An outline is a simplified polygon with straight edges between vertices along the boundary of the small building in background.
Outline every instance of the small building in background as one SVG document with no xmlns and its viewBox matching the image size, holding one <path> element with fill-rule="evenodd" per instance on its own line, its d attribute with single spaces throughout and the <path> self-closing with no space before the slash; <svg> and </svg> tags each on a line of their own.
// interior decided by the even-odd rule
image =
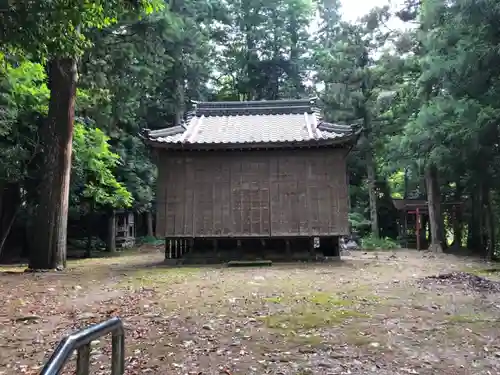
<svg viewBox="0 0 500 375">
<path fill-rule="evenodd" d="M 258 259 L 307 260 L 322 256 L 339 257 L 339 237 L 349 234 L 348 211 L 349 207 L 346 157 L 359 137 L 359 131 L 354 131 L 351 126 L 331 124 L 323 121 L 314 99 L 299 100 L 254 101 L 242 102 L 197 102 L 183 125 L 143 133 L 145 140 L 156 152 L 156 162 L 158 167 L 156 235 L 167 240 L 166 258 L 181 258 L 186 262 L 203 262 Z"/>
<path fill-rule="evenodd" d="M 115 211 L 114 217 L 109 220 L 115 220 L 115 246 L 119 248 L 130 248 L 135 246 L 136 236 L 135 216 L 133 212 L 125 210 L 120 211 Z M 109 230 L 113 230 L 111 226 Z"/>
</svg>

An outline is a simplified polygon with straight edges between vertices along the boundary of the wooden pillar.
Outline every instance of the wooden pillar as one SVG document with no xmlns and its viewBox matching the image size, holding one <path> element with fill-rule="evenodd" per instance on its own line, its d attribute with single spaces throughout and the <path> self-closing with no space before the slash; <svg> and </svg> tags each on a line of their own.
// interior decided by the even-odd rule
<svg viewBox="0 0 500 375">
<path fill-rule="evenodd" d="M 188 245 L 187 252 L 191 252 L 194 248 L 194 239 L 192 238 L 188 240 Z"/>
<path fill-rule="evenodd" d="M 331 245 L 333 248 L 333 253 L 334 257 L 340 257 L 340 237 L 333 237 L 331 241 L 332 242 Z"/>
<path fill-rule="evenodd" d="M 292 254 L 291 247 L 291 243 L 289 239 L 286 239 L 285 242 L 285 246 L 286 256 L 289 258 L 291 258 Z"/>
<path fill-rule="evenodd" d="M 316 250 L 314 246 L 315 244 L 315 237 L 311 237 L 309 241 L 309 255 L 312 261 L 313 260 L 315 259 L 315 254 Z"/>
<path fill-rule="evenodd" d="M 165 259 L 172 259 L 172 244 L 171 240 L 170 240 L 166 238 L 165 241 Z"/>
</svg>

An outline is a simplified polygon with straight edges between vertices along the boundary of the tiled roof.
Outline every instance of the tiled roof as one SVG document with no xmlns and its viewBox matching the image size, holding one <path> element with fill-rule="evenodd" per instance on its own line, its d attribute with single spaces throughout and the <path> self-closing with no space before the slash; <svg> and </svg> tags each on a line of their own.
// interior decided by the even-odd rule
<svg viewBox="0 0 500 375">
<path fill-rule="evenodd" d="M 196 103 L 194 111 L 189 113 L 184 125 L 152 131 L 148 131 L 145 135 L 148 140 L 153 143 L 185 145 L 252 144 L 287 143 L 295 143 L 334 140 L 341 141 L 354 135 L 353 129 L 347 125 L 336 125 L 322 122 L 314 99 L 298 100 L 253 101 L 243 102 L 206 102 Z"/>
</svg>

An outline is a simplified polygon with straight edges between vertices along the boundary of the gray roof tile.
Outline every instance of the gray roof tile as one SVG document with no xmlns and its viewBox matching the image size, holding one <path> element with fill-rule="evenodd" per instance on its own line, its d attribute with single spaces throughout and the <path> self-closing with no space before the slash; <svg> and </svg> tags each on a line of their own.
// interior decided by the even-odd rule
<svg viewBox="0 0 500 375">
<path fill-rule="evenodd" d="M 219 102 L 197 103 L 194 111 L 189 114 L 186 123 L 181 126 L 151 131 L 147 135 L 148 139 L 156 143 L 181 144 L 232 144 L 255 143 L 291 143 L 323 140 L 347 137 L 354 135 L 351 126 L 329 124 L 321 121 L 313 98 L 306 100 L 287 100 L 248 102 Z"/>
</svg>

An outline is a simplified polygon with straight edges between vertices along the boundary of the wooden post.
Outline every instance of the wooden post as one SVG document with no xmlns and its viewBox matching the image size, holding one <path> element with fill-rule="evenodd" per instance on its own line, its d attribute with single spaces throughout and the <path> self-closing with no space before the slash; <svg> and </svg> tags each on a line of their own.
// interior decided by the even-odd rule
<svg viewBox="0 0 500 375">
<path fill-rule="evenodd" d="M 309 256 L 310 260 L 315 260 L 316 250 L 314 244 L 315 246 L 315 237 L 310 237 L 309 242 Z"/>
<path fill-rule="evenodd" d="M 291 258 L 292 254 L 291 248 L 291 244 L 289 239 L 286 239 L 285 242 L 286 256 L 289 258 Z"/>
<path fill-rule="evenodd" d="M 340 237 L 336 236 L 337 237 L 333 237 L 332 240 L 331 246 L 333 246 L 334 252 L 333 250 L 334 257 L 339 258 L 340 258 L 341 254 L 340 247 Z"/>
</svg>

